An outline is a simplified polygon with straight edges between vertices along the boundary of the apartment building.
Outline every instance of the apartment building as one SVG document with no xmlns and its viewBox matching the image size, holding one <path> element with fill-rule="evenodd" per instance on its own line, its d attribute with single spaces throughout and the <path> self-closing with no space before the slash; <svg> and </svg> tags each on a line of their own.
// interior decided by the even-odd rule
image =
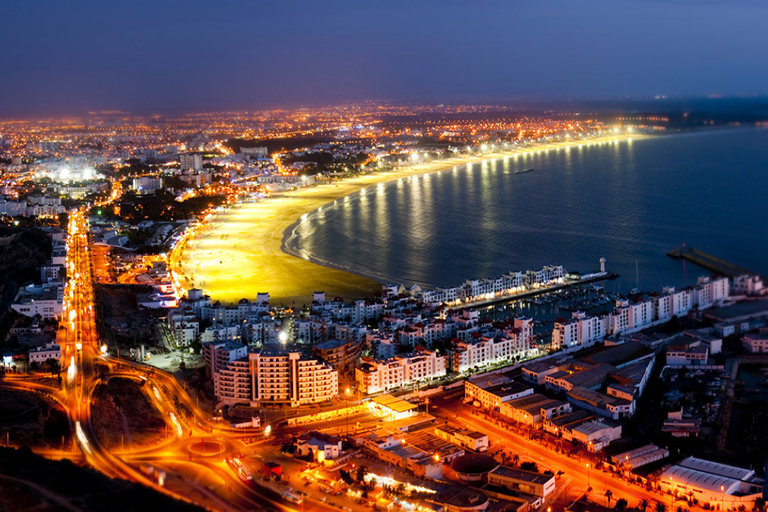
<svg viewBox="0 0 768 512">
<path fill-rule="evenodd" d="M 260 405 L 287 406 L 294 407 L 328 401 L 338 395 L 338 373 L 329 365 L 313 359 L 304 358 L 298 351 L 259 350 L 248 354 L 251 376 L 253 380 L 253 393 L 252 400 Z"/>
<path fill-rule="evenodd" d="M 447 356 L 441 356 L 435 351 L 418 347 L 413 353 L 398 355 L 388 360 L 375 360 L 369 357 L 364 358 L 362 364 L 355 369 L 355 376 L 358 387 L 363 393 L 369 394 L 414 384 L 418 382 L 446 376 Z"/>
</svg>

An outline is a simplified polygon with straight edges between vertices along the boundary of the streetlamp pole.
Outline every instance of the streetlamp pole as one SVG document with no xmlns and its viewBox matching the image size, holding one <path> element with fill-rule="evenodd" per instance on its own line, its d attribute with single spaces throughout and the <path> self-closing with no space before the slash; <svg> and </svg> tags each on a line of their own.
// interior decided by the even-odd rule
<svg viewBox="0 0 768 512">
<path fill-rule="evenodd" d="M 587 463 L 586 465 L 588 472 L 588 492 L 590 488 L 591 490 L 591 476 L 590 467 L 590 463 Z"/>
<path fill-rule="evenodd" d="M 721 509 L 724 510 L 724 485 L 722 485 L 720 486 L 721 494 Z"/>
<path fill-rule="evenodd" d="M 670 475 L 670 512 L 672 512 L 672 510 L 674 506 L 674 496 L 673 483 L 673 479 Z"/>
<path fill-rule="evenodd" d="M 346 388 L 345 395 L 345 407 L 346 429 L 346 436 L 348 439 L 349 433 L 349 415 L 348 402 L 349 398 L 350 390 L 349 388 Z"/>
</svg>

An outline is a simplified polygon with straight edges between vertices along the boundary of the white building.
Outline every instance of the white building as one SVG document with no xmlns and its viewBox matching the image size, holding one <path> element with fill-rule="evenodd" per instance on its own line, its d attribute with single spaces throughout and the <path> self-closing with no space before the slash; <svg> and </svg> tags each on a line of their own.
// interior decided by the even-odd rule
<svg viewBox="0 0 768 512">
<path fill-rule="evenodd" d="M 355 369 L 355 376 L 358 387 L 363 393 L 369 394 L 405 386 L 415 385 L 420 382 L 445 376 L 446 370 L 447 356 L 441 356 L 435 351 L 424 349 L 407 354 L 399 355 L 387 360 L 374 360 L 370 358 L 365 358 L 362 364 Z"/>
<path fill-rule="evenodd" d="M 131 188 L 139 194 L 142 195 L 154 194 L 158 190 L 162 189 L 163 185 L 163 179 L 159 177 L 153 177 L 143 176 L 145 177 L 133 178 Z"/>
<path fill-rule="evenodd" d="M 610 315 L 598 315 L 591 318 L 582 312 L 573 312 L 571 319 L 560 318 L 555 321 L 552 337 L 552 343 L 554 348 L 568 348 L 576 346 L 582 346 L 587 347 L 603 340 L 608 333 L 610 325 Z"/>
<path fill-rule="evenodd" d="M 225 326 L 219 325 L 213 325 L 208 327 L 201 333 L 200 338 L 201 343 L 216 342 L 227 341 L 240 343 L 241 339 L 241 325 L 229 325 Z"/>
<path fill-rule="evenodd" d="M 29 363 L 34 363 L 43 364 L 49 359 L 54 359 L 58 360 L 61 359 L 61 346 L 53 341 L 52 343 L 48 343 L 43 346 L 34 348 L 29 351 Z"/>
<path fill-rule="evenodd" d="M 195 153 L 187 153 L 179 155 L 181 171 L 198 171 L 202 170 L 203 166 L 203 155 Z"/>
<path fill-rule="evenodd" d="M 699 309 L 704 309 L 720 303 L 729 296 L 730 288 L 728 278 L 724 277 L 708 278 L 710 277 L 699 277 L 697 284 L 694 289 L 694 302 L 698 305 Z"/>
<path fill-rule="evenodd" d="M 284 351 L 262 350 L 249 353 L 250 370 L 254 385 L 252 400 L 260 405 L 277 405 L 293 407 L 328 401 L 338 395 L 338 373 L 328 364 L 302 357 L 300 353 L 295 351 Z"/>
<path fill-rule="evenodd" d="M 768 328 L 762 328 L 757 331 L 748 332 L 743 335 L 741 340 L 744 347 L 751 353 L 764 353 L 768 352 Z"/>
<path fill-rule="evenodd" d="M 231 342 L 203 344 L 203 352 L 206 368 L 214 381 L 214 391 L 218 401 L 225 403 L 249 403 L 255 406 L 264 406 L 268 405 L 296 407 L 302 405 L 325 402 L 338 395 L 338 373 L 328 365 L 313 359 L 304 358 L 298 351 L 281 351 L 263 350 L 249 353 L 246 346 Z"/>
<path fill-rule="evenodd" d="M 312 459 L 317 462 L 322 462 L 325 460 L 332 460 L 338 458 L 342 452 L 342 441 L 340 437 L 330 435 L 315 431 L 300 435 L 297 439 L 297 448 L 296 455 L 301 456 L 312 455 Z"/>
<path fill-rule="evenodd" d="M 755 275 L 743 275 L 735 278 L 734 277 L 733 290 L 734 295 L 758 296 L 768 294 L 768 290 L 760 277 Z"/>
<path fill-rule="evenodd" d="M 33 317 L 37 315 L 46 320 L 59 318 L 63 310 L 63 288 L 60 283 L 48 283 L 41 285 L 29 285 L 20 289 L 14 301 L 10 307 L 21 314 L 29 317 Z"/>
<path fill-rule="evenodd" d="M 533 321 L 529 318 L 516 318 L 512 329 L 491 329 L 482 334 L 479 329 L 463 330 L 464 341 L 454 341 L 451 357 L 452 370 L 461 373 L 465 372 L 476 367 L 481 367 L 493 364 L 513 363 L 519 360 L 533 355 L 531 345 L 533 326 Z"/>
<path fill-rule="evenodd" d="M 658 480 L 664 490 L 686 496 L 690 493 L 701 503 L 710 503 L 713 509 L 716 505 L 722 510 L 734 510 L 741 505 L 749 507 L 753 504 L 756 498 L 762 496 L 763 485 L 761 480 L 757 479 L 754 470 L 736 467 L 693 457 L 688 457 L 682 461 L 665 469 Z"/>
</svg>

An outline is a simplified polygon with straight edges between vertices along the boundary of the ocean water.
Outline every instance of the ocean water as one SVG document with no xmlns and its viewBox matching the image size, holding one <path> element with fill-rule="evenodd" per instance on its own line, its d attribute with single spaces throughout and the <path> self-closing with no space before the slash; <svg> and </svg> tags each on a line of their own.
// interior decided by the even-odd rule
<svg viewBox="0 0 768 512">
<path fill-rule="evenodd" d="M 677 134 L 557 150 L 466 165 L 370 187 L 311 213 L 286 236 L 285 249 L 297 256 L 386 282 L 427 286 L 456 286 L 468 278 L 491 277 L 512 271 L 559 263 L 569 270 L 595 271 L 600 257 L 607 259 L 607 269 L 620 274 L 621 278 L 606 285 L 611 291 L 626 292 L 635 287 L 651 292 L 667 285 L 683 287 L 710 273 L 690 263 L 666 257 L 667 251 L 684 243 L 754 271 L 768 275 L 768 130 L 749 128 Z"/>
</svg>

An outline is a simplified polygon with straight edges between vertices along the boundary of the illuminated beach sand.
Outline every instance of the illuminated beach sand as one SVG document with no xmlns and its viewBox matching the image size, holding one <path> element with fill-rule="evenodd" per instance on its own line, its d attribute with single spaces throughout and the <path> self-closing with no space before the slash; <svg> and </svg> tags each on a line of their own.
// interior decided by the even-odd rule
<svg viewBox="0 0 768 512">
<path fill-rule="evenodd" d="M 309 304 L 313 291 L 325 291 L 328 298 L 339 296 L 348 299 L 369 297 L 380 290 L 380 284 L 373 280 L 336 269 L 322 266 L 282 252 L 282 243 L 285 231 L 309 212 L 368 186 L 409 176 L 443 170 L 467 163 L 500 158 L 516 153 L 535 152 L 628 139 L 628 136 L 612 136 L 588 141 L 541 145 L 513 152 L 435 161 L 387 172 L 362 176 L 328 184 L 277 194 L 260 202 L 240 204 L 230 209 L 228 213 L 215 216 L 201 233 L 189 242 L 182 252 L 180 273 L 184 288 L 200 287 L 214 299 L 227 303 L 235 303 L 243 298 L 254 300 L 259 292 L 269 292 L 273 304 L 298 305 Z"/>
</svg>

